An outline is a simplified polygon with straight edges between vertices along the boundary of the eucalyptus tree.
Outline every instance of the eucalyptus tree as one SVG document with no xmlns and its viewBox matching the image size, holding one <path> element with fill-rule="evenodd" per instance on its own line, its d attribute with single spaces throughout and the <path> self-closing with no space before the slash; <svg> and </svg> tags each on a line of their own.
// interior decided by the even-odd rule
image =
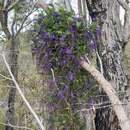
<svg viewBox="0 0 130 130">
<path fill-rule="evenodd" d="M 96 38 L 98 49 L 99 54 L 102 61 L 103 70 L 103 74 L 108 81 L 114 86 L 117 91 L 124 92 L 127 90 L 127 78 L 123 68 L 122 63 L 123 50 L 126 44 L 127 44 L 130 37 L 130 9 L 128 5 L 128 0 L 125 1 L 121 0 L 86 0 L 88 9 L 89 10 L 89 14 L 91 17 L 92 21 L 97 23 L 98 29 L 102 30 L 101 31 L 101 36 Z M 111 108 L 103 108 L 105 109 L 101 109 L 97 110 L 96 115 L 95 122 L 96 126 L 96 130 L 114 130 L 119 128 L 118 120 L 117 119 L 114 113 Z M 121 6 L 125 11 L 124 21 L 124 25 L 121 24 L 120 15 L 120 10 Z M 101 101 L 105 101 L 109 99 L 108 98 L 102 98 Z M 98 66 L 101 67 L 101 65 Z"/>
<path fill-rule="evenodd" d="M 18 50 L 19 42 L 19 35 L 23 28 L 24 28 L 30 24 L 31 23 L 27 20 L 30 15 L 34 10 L 34 1 L 32 0 L 22 0 L 24 1 L 18 0 L 1 0 L 0 3 L 0 22 L 2 30 L 4 33 L 6 38 L 5 51 L 7 55 L 8 62 L 10 65 L 11 70 L 16 80 L 18 79 L 18 60 L 19 48 Z M 13 87 L 14 85 L 10 80 L 9 85 L 11 86 L 9 91 L 8 102 L 8 109 L 6 115 L 6 124 L 12 124 L 8 126 L 6 126 L 6 130 L 13 130 L 13 127 L 10 126 L 15 124 L 15 110 L 14 105 L 15 101 L 16 89 L 17 88 Z"/>
<path fill-rule="evenodd" d="M 82 0 L 78 0 L 78 14 L 81 15 L 82 15 L 83 11 L 82 13 Z"/>
<path fill-rule="evenodd" d="M 71 10 L 72 10 L 71 0 L 52 0 L 52 3 L 55 5 L 57 5 L 56 9 L 57 8 L 58 8 L 62 6 L 63 7 L 70 11 Z"/>
</svg>

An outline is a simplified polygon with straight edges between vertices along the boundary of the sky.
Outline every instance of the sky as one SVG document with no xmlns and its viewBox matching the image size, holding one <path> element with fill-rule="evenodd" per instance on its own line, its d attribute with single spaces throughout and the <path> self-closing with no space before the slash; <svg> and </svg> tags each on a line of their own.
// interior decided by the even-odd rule
<svg viewBox="0 0 130 130">
<path fill-rule="evenodd" d="M 76 14 L 78 13 L 78 3 L 77 5 L 78 0 L 70 0 L 71 2 L 72 7 Z M 47 3 L 47 4 L 52 2 L 53 1 L 54 3 L 58 3 L 59 4 L 63 3 L 63 0 L 42 0 L 43 1 Z M 125 9 L 121 8 L 120 13 L 120 18 L 123 24 L 124 20 L 123 22 L 124 17 L 123 19 L 124 15 L 124 10 Z M 33 18 L 33 15 L 32 16 Z"/>
</svg>

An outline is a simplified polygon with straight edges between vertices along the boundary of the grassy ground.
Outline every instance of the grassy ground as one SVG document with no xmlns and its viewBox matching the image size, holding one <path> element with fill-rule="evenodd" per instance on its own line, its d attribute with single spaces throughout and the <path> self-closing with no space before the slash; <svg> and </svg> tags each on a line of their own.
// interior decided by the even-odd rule
<svg viewBox="0 0 130 130">
<path fill-rule="evenodd" d="M 35 64 L 35 60 L 34 62 L 31 53 L 30 44 L 27 38 L 23 36 L 24 38 L 21 39 L 20 52 L 18 65 L 19 67 L 19 77 L 18 75 L 19 84 L 27 99 L 31 105 L 40 116 L 42 113 L 42 104 L 40 108 L 40 103 L 42 103 L 43 92 L 43 88 L 40 76 L 37 72 Z M 25 126 L 27 127 L 36 129 L 37 128 L 33 126 L 37 126 L 32 116 L 23 102 L 18 92 L 17 91 L 16 98 L 15 106 L 16 114 L 16 124 L 19 126 Z M 5 114 L 7 110 L 8 92 L 9 91 L 8 80 L 3 79 L 5 78 L 0 77 L 0 130 L 4 130 L 5 116 Z M 2 74 L 8 77 L 9 77 L 9 75 L 1 58 L 0 59 L 0 74 Z M 24 130 L 26 129 L 22 129 L 20 130 Z M 2 106 L 1 104 L 2 102 Z"/>
</svg>

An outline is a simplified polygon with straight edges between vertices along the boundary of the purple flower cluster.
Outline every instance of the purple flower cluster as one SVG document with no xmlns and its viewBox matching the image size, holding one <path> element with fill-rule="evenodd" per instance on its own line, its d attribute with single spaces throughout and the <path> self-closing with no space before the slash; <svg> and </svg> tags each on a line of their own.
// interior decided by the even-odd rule
<svg viewBox="0 0 130 130">
<path fill-rule="evenodd" d="M 81 22 L 79 18 L 76 18 L 72 16 L 73 21 L 68 20 L 68 22 L 66 17 L 70 18 L 70 14 L 69 13 L 67 14 L 62 11 L 63 14 L 59 14 L 59 12 L 54 11 L 50 11 L 51 13 L 44 17 L 40 17 L 38 24 L 41 27 L 35 30 L 36 35 L 33 41 L 34 42 L 32 50 L 32 53 L 35 54 L 36 58 L 37 65 L 38 65 L 44 75 L 44 72 L 52 78 L 48 78 L 48 87 L 49 85 L 48 94 L 49 99 L 48 102 L 48 108 L 50 111 L 54 111 L 58 110 L 58 112 L 62 110 L 61 108 L 64 108 L 69 103 L 72 110 L 76 109 L 70 105 L 74 103 L 72 102 L 77 102 L 80 97 L 82 96 L 81 92 L 86 82 L 87 76 L 80 67 L 80 60 L 79 62 L 80 57 L 87 53 L 88 50 L 95 50 L 97 47 L 96 38 L 94 33 L 98 36 L 98 37 L 101 35 L 100 28 L 96 28 L 94 32 L 90 30 L 91 29 L 88 29 L 84 30 L 85 26 L 83 23 L 78 23 Z M 54 72 L 54 74 L 52 74 L 52 73 L 52 68 Z M 81 91 L 77 90 L 81 89 Z M 65 127 L 64 130 L 66 129 Z"/>
<path fill-rule="evenodd" d="M 74 72 L 70 71 L 69 71 L 67 75 L 67 80 L 70 81 L 74 81 L 75 80 L 75 76 Z"/>
</svg>

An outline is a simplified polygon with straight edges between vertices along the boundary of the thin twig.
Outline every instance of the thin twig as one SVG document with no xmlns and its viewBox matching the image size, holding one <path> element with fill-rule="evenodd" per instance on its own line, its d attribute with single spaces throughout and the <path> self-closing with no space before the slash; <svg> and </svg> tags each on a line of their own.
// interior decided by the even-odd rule
<svg viewBox="0 0 130 130">
<path fill-rule="evenodd" d="M 15 128 L 22 129 L 31 130 L 35 130 L 28 127 L 21 126 L 17 126 L 9 124 L 4 123 L 0 123 L 0 125 L 9 126 Z"/>
<path fill-rule="evenodd" d="M 54 70 L 51 68 L 52 75 L 53 79 L 53 81 L 55 84 L 55 86 L 57 86 L 55 77 Z"/>
<path fill-rule="evenodd" d="M 96 54 L 100 64 L 100 71 L 102 75 L 104 74 L 103 70 L 103 66 L 102 61 L 97 50 L 96 49 Z"/>
<path fill-rule="evenodd" d="M 17 37 L 20 32 L 23 29 L 23 27 L 27 19 L 28 19 L 29 16 L 30 16 L 32 13 L 36 11 L 37 9 L 33 10 L 33 9 L 24 18 L 21 24 L 21 26 L 19 28 L 16 34 L 15 37 Z M 34 7 L 33 7 L 34 8 Z"/>
<path fill-rule="evenodd" d="M 0 76 L 4 78 L 5 79 L 13 81 L 12 80 L 12 79 L 5 76 L 1 74 L 0 75 Z"/>
<path fill-rule="evenodd" d="M 8 11 L 11 11 L 20 1 L 21 0 L 16 0 L 15 2 L 8 7 Z"/>
</svg>

